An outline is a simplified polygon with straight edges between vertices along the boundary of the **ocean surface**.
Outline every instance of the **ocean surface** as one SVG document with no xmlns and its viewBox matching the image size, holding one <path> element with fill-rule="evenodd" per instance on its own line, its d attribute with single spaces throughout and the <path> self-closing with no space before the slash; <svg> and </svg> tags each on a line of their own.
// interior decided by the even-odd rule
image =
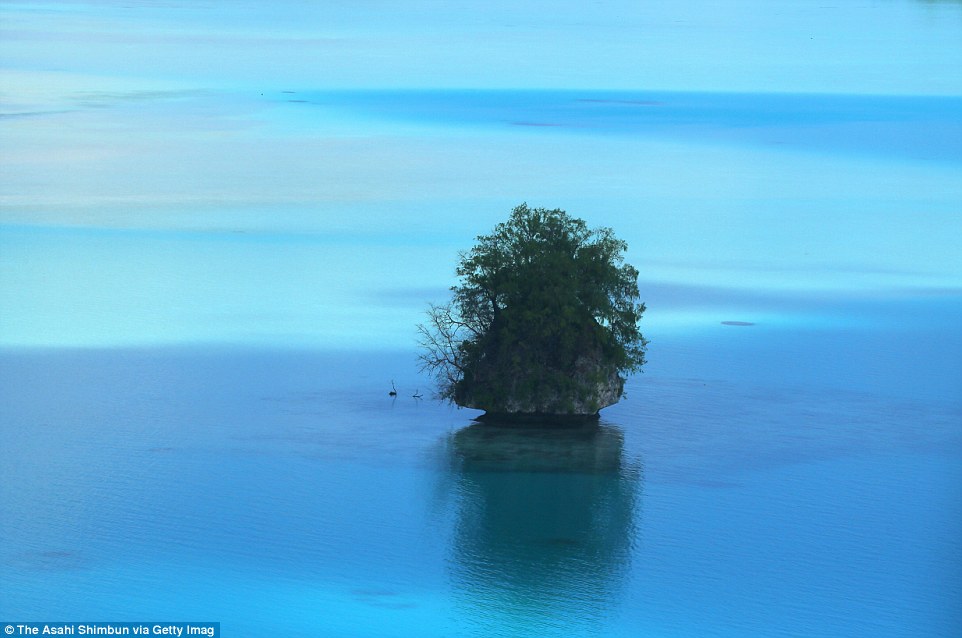
<svg viewBox="0 0 962 638">
<path fill-rule="evenodd" d="M 313 164 L 325 196 L 312 205 L 299 201 L 209 202 L 200 183 L 186 202 L 125 200 L 125 180 L 106 179 L 117 197 L 65 203 L 56 198 L 8 207 L 0 231 L 0 407 L 0 616 L 10 620 L 219 621 L 226 636 L 951 636 L 962 628 L 962 273 L 960 265 L 959 99 L 600 92 L 291 91 L 246 98 L 233 92 L 126 100 L 107 108 L 121 122 L 247 107 L 265 120 L 239 140 L 269 134 L 267 147 L 331 145 L 333 154 Z M 528 180 L 539 201 L 614 227 L 629 243 L 628 260 L 640 269 L 650 363 L 596 426 L 558 431 L 497 428 L 433 399 L 430 381 L 417 373 L 414 329 L 428 302 L 444 300 L 458 253 L 511 209 L 503 193 Z M 259 164 L 241 187 L 265 194 L 257 180 L 290 179 L 284 168 Z M 10 119 L 8 135 L 25 135 L 48 115 Z M 185 175 L 141 174 L 147 194 Z"/>
<path fill-rule="evenodd" d="M 699 335 L 653 336 L 648 370 L 629 382 L 626 401 L 605 410 L 598 426 L 558 430 L 501 428 L 472 421 L 478 413 L 411 396 L 428 393 L 409 353 L 366 353 L 218 347 L 79 349 L 5 349 L 0 355 L 4 458 L 0 466 L 1 616 L 11 619 L 204 619 L 220 621 L 225 636 L 482 636 L 957 636 L 962 616 L 962 376 L 959 299 L 934 298 L 899 302 L 868 303 L 865 309 L 890 316 L 897 325 L 874 328 L 710 324 Z M 393 379 L 400 396 L 387 396 Z"/>
<path fill-rule="evenodd" d="M 962 79 L 962 4 L 948 1 L 634 3 L 450 2 L 358 3 L 35 0 L 0 6 L 0 621 L 220 622 L 224 638 L 287 636 L 909 637 L 962 635 Z M 555 430 L 506 428 L 474 422 L 479 413 L 438 402 L 416 363 L 416 329 L 429 303 L 445 301 L 461 252 L 524 201 L 613 228 L 639 272 L 649 362 L 595 426 Z"/>
</svg>

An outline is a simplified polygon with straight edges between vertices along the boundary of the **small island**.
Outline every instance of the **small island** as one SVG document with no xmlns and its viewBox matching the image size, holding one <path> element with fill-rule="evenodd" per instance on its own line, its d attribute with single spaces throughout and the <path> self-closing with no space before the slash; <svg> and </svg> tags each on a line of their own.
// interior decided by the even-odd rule
<svg viewBox="0 0 962 638">
<path fill-rule="evenodd" d="M 645 364 L 646 341 L 637 326 L 646 306 L 639 302 L 638 271 L 623 261 L 627 245 L 608 228 L 589 229 L 585 222 L 557 209 L 530 208 L 524 203 L 513 210 L 508 221 L 497 225 L 491 235 L 481 235 L 472 250 L 461 253 L 456 273 L 461 282 L 451 288 L 452 299 L 443 305 L 430 305 L 427 322 L 418 326 L 421 367 L 435 376 L 440 396 L 460 406 L 485 410 L 484 419 L 547 424 L 570 424 L 598 418 L 600 409 L 618 402 L 624 395 L 625 378 Z"/>
</svg>

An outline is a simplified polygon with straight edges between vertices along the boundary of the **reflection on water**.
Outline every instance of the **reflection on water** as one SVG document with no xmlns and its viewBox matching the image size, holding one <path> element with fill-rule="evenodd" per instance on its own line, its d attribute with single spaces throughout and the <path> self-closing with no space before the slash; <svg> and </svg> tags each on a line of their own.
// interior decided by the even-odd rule
<svg viewBox="0 0 962 638">
<path fill-rule="evenodd" d="M 467 607 L 462 615 L 474 619 L 480 632 L 502 631 L 512 635 L 544 635 L 555 631 L 571 633 L 573 623 L 587 628 L 600 625 L 618 602 L 635 536 L 634 521 L 642 480 L 641 462 L 624 458 L 623 432 L 617 427 L 597 424 L 565 429 L 521 428 L 478 423 L 454 433 L 450 441 L 450 461 L 459 501 L 450 565 L 451 576 L 459 603 Z"/>
</svg>

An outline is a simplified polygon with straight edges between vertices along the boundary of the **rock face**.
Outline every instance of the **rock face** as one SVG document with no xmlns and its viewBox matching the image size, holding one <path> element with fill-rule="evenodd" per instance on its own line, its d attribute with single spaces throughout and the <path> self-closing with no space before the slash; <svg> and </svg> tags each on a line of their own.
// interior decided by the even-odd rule
<svg viewBox="0 0 962 638">
<path fill-rule="evenodd" d="M 600 409 L 617 403 L 623 395 L 624 380 L 613 367 L 602 365 L 598 356 L 583 355 L 564 369 L 533 366 L 507 366 L 491 360 L 483 360 L 472 373 L 458 384 L 455 400 L 459 406 L 485 410 L 484 418 L 509 421 L 562 422 L 566 421 L 577 422 L 597 418 Z"/>
</svg>

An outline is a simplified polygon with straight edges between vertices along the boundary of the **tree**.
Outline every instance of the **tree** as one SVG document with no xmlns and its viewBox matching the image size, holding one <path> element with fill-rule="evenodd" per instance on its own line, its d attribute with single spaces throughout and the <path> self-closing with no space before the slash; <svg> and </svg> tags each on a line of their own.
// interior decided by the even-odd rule
<svg viewBox="0 0 962 638">
<path fill-rule="evenodd" d="M 585 222 L 557 209 L 530 208 L 524 203 L 513 210 L 508 221 L 498 224 L 490 235 L 480 235 L 471 251 L 462 252 L 456 271 L 461 283 L 451 288 L 453 298 L 446 304 L 429 306 L 427 323 L 418 326 L 422 369 L 433 373 L 441 396 L 462 405 L 500 413 L 524 412 L 570 414 L 599 409 L 621 398 L 625 376 L 642 368 L 647 343 L 637 325 L 646 307 L 638 301 L 637 270 L 622 260 L 627 247 L 609 228 L 589 229 Z M 599 388 L 610 388 L 617 385 L 614 401 L 599 396 Z"/>
</svg>

